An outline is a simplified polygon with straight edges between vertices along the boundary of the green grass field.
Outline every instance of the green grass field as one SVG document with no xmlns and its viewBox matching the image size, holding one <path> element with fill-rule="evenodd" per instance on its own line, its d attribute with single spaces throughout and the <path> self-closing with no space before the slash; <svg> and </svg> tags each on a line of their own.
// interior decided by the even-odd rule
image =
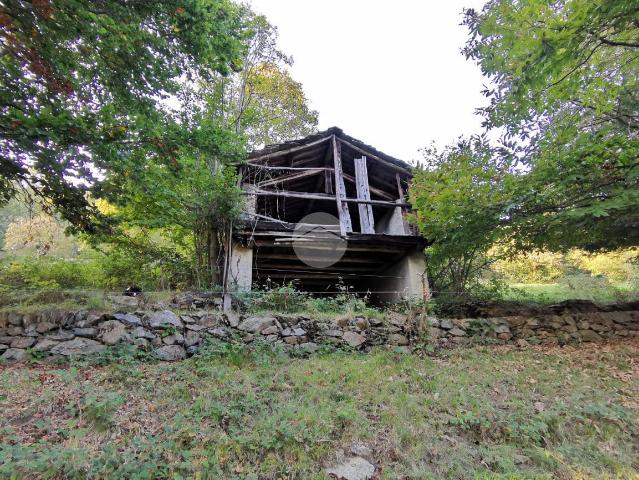
<svg viewBox="0 0 639 480">
<path fill-rule="evenodd" d="M 365 354 L 344 352 L 317 354 L 309 358 L 292 358 L 269 350 L 214 344 L 189 360 L 173 364 L 149 362 L 123 355 L 70 365 L 0 366 L 0 478 L 74 478 L 329 479 L 323 469 L 354 442 L 363 442 L 372 449 L 377 479 L 482 478 L 534 479 L 637 478 L 639 466 L 639 341 L 610 345 L 517 349 L 510 347 L 478 347 L 443 352 L 435 358 L 381 351 Z"/>
</svg>

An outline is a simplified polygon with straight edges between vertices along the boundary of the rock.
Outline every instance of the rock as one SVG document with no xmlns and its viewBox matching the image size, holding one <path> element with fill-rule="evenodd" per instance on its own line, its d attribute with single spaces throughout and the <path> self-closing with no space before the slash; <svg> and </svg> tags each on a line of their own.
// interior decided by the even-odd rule
<svg viewBox="0 0 639 480">
<path fill-rule="evenodd" d="M 51 348 L 51 353 L 67 356 L 93 354 L 103 350 L 106 347 L 97 341 L 85 338 L 76 338 L 72 340 L 60 343 Z"/>
<path fill-rule="evenodd" d="M 24 329 L 20 326 L 15 326 L 8 329 L 7 330 L 7 334 L 11 336 L 18 336 L 23 334 L 24 333 Z"/>
<path fill-rule="evenodd" d="M 148 350 L 150 347 L 150 343 L 148 339 L 144 338 L 135 338 L 133 342 L 135 346 L 136 345 L 144 350 Z"/>
<path fill-rule="evenodd" d="M 306 351 L 310 353 L 316 352 L 320 348 L 318 344 L 311 342 L 307 342 L 299 344 L 299 349 L 302 350 Z"/>
<path fill-rule="evenodd" d="M 387 316 L 388 320 L 391 324 L 401 328 L 404 327 L 407 321 L 407 315 L 396 312 L 392 312 Z"/>
<path fill-rule="evenodd" d="M 599 333 L 603 332 L 607 332 L 611 330 L 611 327 L 607 325 L 601 324 L 594 324 L 590 326 L 591 329 Z"/>
<path fill-rule="evenodd" d="M 505 333 L 510 333 L 510 329 L 508 325 L 504 324 L 500 324 L 502 325 L 496 325 L 494 328 L 494 332 L 498 334 Z"/>
<path fill-rule="evenodd" d="M 567 333 L 574 333 L 578 331 L 578 329 L 576 325 L 572 324 L 570 324 L 563 326 L 561 329 Z"/>
<path fill-rule="evenodd" d="M 430 327 L 428 330 L 428 336 L 433 339 L 437 339 L 438 338 L 444 334 L 444 331 L 439 328 L 434 327 Z"/>
<path fill-rule="evenodd" d="M 188 331 L 186 334 L 184 341 L 185 346 L 189 347 L 195 345 L 200 344 L 201 340 L 200 334 L 194 331 Z"/>
<path fill-rule="evenodd" d="M 142 338 L 146 339 L 151 340 L 155 338 L 155 335 L 150 331 L 142 327 L 138 327 L 134 329 L 132 333 L 135 338 Z"/>
<path fill-rule="evenodd" d="M 14 312 L 10 312 L 8 315 L 8 320 L 9 324 L 13 325 L 18 326 L 22 325 L 22 316 L 19 314 Z"/>
<path fill-rule="evenodd" d="M 100 337 L 102 342 L 107 345 L 116 345 L 126 337 L 126 328 L 123 324 L 116 320 L 110 320 L 104 322 L 100 324 L 100 329 L 102 332 Z"/>
<path fill-rule="evenodd" d="M 540 325 L 539 320 L 536 318 L 530 318 L 526 319 L 526 325 L 530 327 L 535 327 Z"/>
<path fill-rule="evenodd" d="M 13 341 L 15 337 L 11 336 L 0 336 L 0 344 L 9 344 Z"/>
<path fill-rule="evenodd" d="M 134 327 L 142 326 L 142 323 L 139 317 L 136 315 L 128 313 L 117 313 L 113 315 L 113 319 L 117 320 L 126 325 Z"/>
<path fill-rule="evenodd" d="M 261 331 L 261 334 L 266 336 L 276 334 L 278 331 L 278 327 L 275 325 L 273 325 Z"/>
<path fill-rule="evenodd" d="M 28 360 L 29 355 L 25 350 L 13 348 L 9 348 L 4 352 L 0 358 L 8 362 L 20 362 Z"/>
<path fill-rule="evenodd" d="M 91 327 L 88 327 L 84 328 L 75 328 L 73 331 L 74 335 L 80 337 L 93 338 L 97 336 L 98 332 L 99 331 L 95 328 Z"/>
<path fill-rule="evenodd" d="M 139 303 L 139 297 L 133 297 L 122 295 L 114 295 L 109 297 L 110 301 L 116 304 L 129 307 L 134 308 L 138 307 Z"/>
<path fill-rule="evenodd" d="M 178 345 L 167 345 L 154 350 L 155 355 L 162 361 L 174 361 L 181 360 L 186 358 L 186 351 L 182 346 Z"/>
<path fill-rule="evenodd" d="M 218 338 L 225 338 L 229 336 L 229 333 L 226 328 L 222 327 L 219 327 L 209 330 L 210 334 Z"/>
<path fill-rule="evenodd" d="M 602 337 L 597 333 L 591 330 L 579 330 L 578 334 L 579 334 L 582 341 L 587 342 L 592 342 L 601 341 Z"/>
<path fill-rule="evenodd" d="M 323 332 L 322 333 L 323 336 L 331 337 L 340 338 L 343 336 L 343 330 L 331 329 Z"/>
<path fill-rule="evenodd" d="M 69 341 L 75 338 L 75 334 L 73 334 L 73 332 L 66 330 L 58 330 L 58 331 L 54 333 L 50 333 L 45 337 L 51 340 L 60 341 Z"/>
<path fill-rule="evenodd" d="M 293 345 L 300 344 L 306 342 L 306 337 L 300 336 L 302 337 L 294 336 L 286 336 L 288 337 L 284 337 L 284 341 L 286 344 Z"/>
<path fill-rule="evenodd" d="M 302 336 L 306 335 L 306 331 L 304 329 L 300 328 L 287 328 L 283 330 L 282 329 L 281 335 L 285 337 L 290 336 Z"/>
<path fill-rule="evenodd" d="M 590 325 L 589 322 L 585 321 L 586 320 L 582 320 L 577 323 L 578 330 L 585 330 L 589 329 Z"/>
<path fill-rule="evenodd" d="M 344 328 L 348 326 L 350 322 L 349 318 L 347 317 L 340 317 L 342 318 L 338 318 L 336 321 L 337 326 Z"/>
<path fill-rule="evenodd" d="M 348 331 L 343 334 L 342 339 L 350 346 L 354 348 L 359 346 L 366 342 L 366 337 L 354 332 Z"/>
<path fill-rule="evenodd" d="M 194 345 L 192 346 L 191 346 L 186 349 L 186 353 L 189 355 L 193 355 L 199 351 L 199 347 L 198 345 Z"/>
<path fill-rule="evenodd" d="M 351 453 L 357 456 L 364 457 L 371 457 L 373 453 L 372 449 L 367 445 L 363 443 L 359 442 L 354 442 L 350 448 Z"/>
<path fill-rule="evenodd" d="M 167 345 L 183 344 L 184 342 L 184 337 L 183 335 L 179 333 L 174 333 L 176 334 L 165 336 L 167 337 L 163 337 L 163 342 Z"/>
<path fill-rule="evenodd" d="M 38 342 L 33 348 L 34 351 L 41 352 L 49 351 L 51 348 L 59 344 L 59 342 L 47 339 L 43 339 Z"/>
<path fill-rule="evenodd" d="M 449 319 L 441 319 L 440 322 L 440 328 L 442 329 L 449 330 L 453 329 L 454 326 L 451 320 Z"/>
<path fill-rule="evenodd" d="M 220 323 L 220 319 L 218 316 L 211 314 L 205 314 L 201 316 L 200 317 L 197 323 L 201 326 L 208 327 L 214 327 L 219 325 Z"/>
<path fill-rule="evenodd" d="M 267 316 L 262 317 L 250 317 L 242 321 L 238 326 L 240 330 L 251 333 L 260 333 L 267 328 L 271 326 L 275 325 L 276 319 L 273 317 Z"/>
<path fill-rule="evenodd" d="M 375 466 L 362 457 L 357 456 L 346 460 L 345 461 L 327 469 L 326 468 L 326 473 L 339 480 L 368 480 L 372 478 L 375 472 Z"/>
<path fill-rule="evenodd" d="M 44 333 L 52 330 L 58 327 L 54 324 L 50 322 L 42 322 L 40 323 L 39 323 L 35 326 L 35 330 L 39 333 Z"/>
<path fill-rule="evenodd" d="M 191 324 L 195 323 L 195 321 L 191 316 L 185 315 L 180 315 L 180 319 L 186 324 Z"/>
<path fill-rule="evenodd" d="M 529 344 L 526 340 L 522 339 L 518 339 L 516 342 L 516 345 L 520 348 L 524 348 L 529 346 Z"/>
<path fill-rule="evenodd" d="M 394 334 L 390 336 L 389 335 L 388 342 L 389 344 L 394 345 L 408 345 L 409 341 L 407 337 L 403 335 L 399 334 Z"/>
<path fill-rule="evenodd" d="M 361 330 L 363 331 L 368 329 L 369 327 L 369 323 L 367 319 L 363 317 L 357 317 L 355 320 L 355 326 Z"/>
<path fill-rule="evenodd" d="M 36 343 L 36 339 L 31 337 L 14 337 L 14 338 L 10 345 L 11 349 L 24 349 L 28 348 L 32 346 Z"/>
<path fill-rule="evenodd" d="M 87 314 L 86 318 L 80 319 L 76 318 L 75 325 L 76 327 L 81 328 L 91 327 L 97 324 L 102 319 L 102 315 L 92 314 Z"/>
<path fill-rule="evenodd" d="M 452 335 L 457 337 L 461 337 L 466 336 L 466 332 L 463 330 L 457 327 L 453 327 L 455 328 L 450 329 L 448 333 Z"/>
<path fill-rule="evenodd" d="M 230 326 L 234 328 L 237 328 L 240 322 L 240 318 L 238 313 L 234 311 L 229 311 L 224 314 L 226 323 Z"/>
<path fill-rule="evenodd" d="M 185 329 L 197 332 L 197 331 L 201 331 L 206 329 L 207 327 L 194 323 L 190 324 L 186 324 L 185 326 Z"/>
<path fill-rule="evenodd" d="M 9 348 L 9 346 L 5 344 L 0 344 L 0 352 L 3 352 Z"/>
<path fill-rule="evenodd" d="M 154 312 L 148 317 L 149 327 L 157 329 L 164 328 L 169 326 L 173 326 L 177 328 L 183 328 L 183 324 L 179 317 L 173 312 L 168 310 Z"/>
</svg>

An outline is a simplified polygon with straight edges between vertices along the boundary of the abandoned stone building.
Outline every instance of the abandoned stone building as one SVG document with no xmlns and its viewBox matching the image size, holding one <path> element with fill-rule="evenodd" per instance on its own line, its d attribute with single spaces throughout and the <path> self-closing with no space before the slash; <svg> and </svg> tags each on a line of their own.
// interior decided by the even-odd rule
<svg viewBox="0 0 639 480">
<path fill-rule="evenodd" d="M 267 147 L 251 153 L 240 169 L 245 205 L 244 224 L 234 232 L 228 269 L 230 290 L 243 291 L 260 286 L 294 283 L 297 288 L 318 294 L 348 288 L 351 292 L 368 293 L 378 301 L 396 301 L 407 298 L 422 298 L 427 288 L 423 250 L 426 242 L 406 220 L 407 210 L 406 194 L 411 175 L 411 166 L 343 133 L 341 129 L 334 127 L 305 138 Z"/>
</svg>

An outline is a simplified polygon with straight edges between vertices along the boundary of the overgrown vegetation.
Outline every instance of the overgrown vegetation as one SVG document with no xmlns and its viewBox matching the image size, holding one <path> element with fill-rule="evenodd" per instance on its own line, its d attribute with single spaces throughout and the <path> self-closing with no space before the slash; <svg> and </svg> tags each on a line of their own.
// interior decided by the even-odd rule
<svg viewBox="0 0 639 480">
<path fill-rule="evenodd" d="M 585 251 L 579 268 L 593 271 L 587 265 L 592 253 L 613 252 L 637 246 L 637 213 L 639 209 L 639 99 L 636 94 L 639 80 L 639 31 L 636 24 L 637 6 L 634 2 L 570 0 L 549 3 L 542 0 L 511 1 L 490 0 L 481 11 L 465 10 L 464 23 L 471 32 L 463 53 L 478 64 L 491 85 L 484 92 L 490 103 L 481 111 L 487 134 L 468 139 L 464 138 L 441 151 L 425 149 L 423 168 L 416 173 L 409 195 L 416 209 L 414 219 L 420 230 L 434 242 L 427 250 L 429 270 L 434 289 L 466 296 L 483 287 L 481 280 L 490 264 L 508 259 L 512 265 L 532 252 L 540 258 L 550 252 L 567 252 L 574 247 Z M 486 140 L 499 134 L 500 142 Z"/>
<path fill-rule="evenodd" d="M 140 362 L 129 357 L 114 357 L 107 366 L 79 364 L 63 368 L 47 366 L 4 367 L 0 371 L 0 477 L 130 478 L 329 479 L 322 469 L 342 449 L 348 451 L 353 442 L 364 442 L 373 450 L 372 459 L 383 479 L 410 478 L 635 478 L 638 473 L 638 361 L 636 343 L 524 350 L 475 348 L 448 352 L 444 357 L 431 358 L 380 351 L 369 354 L 328 353 L 297 360 L 267 349 L 248 350 L 239 345 L 214 343 L 193 358 L 176 364 Z"/>
</svg>

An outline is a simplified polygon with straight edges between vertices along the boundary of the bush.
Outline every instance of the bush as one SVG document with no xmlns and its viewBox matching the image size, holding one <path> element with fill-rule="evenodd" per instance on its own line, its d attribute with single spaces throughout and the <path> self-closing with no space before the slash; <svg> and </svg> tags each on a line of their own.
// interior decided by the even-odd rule
<svg viewBox="0 0 639 480">
<path fill-rule="evenodd" d="M 94 259 L 85 260 L 75 259 L 19 257 L 0 263 L 0 284 L 9 287 L 46 290 L 67 289 L 81 287 L 89 287 L 96 288 L 102 286 L 104 273 L 100 262 Z"/>
</svg>

